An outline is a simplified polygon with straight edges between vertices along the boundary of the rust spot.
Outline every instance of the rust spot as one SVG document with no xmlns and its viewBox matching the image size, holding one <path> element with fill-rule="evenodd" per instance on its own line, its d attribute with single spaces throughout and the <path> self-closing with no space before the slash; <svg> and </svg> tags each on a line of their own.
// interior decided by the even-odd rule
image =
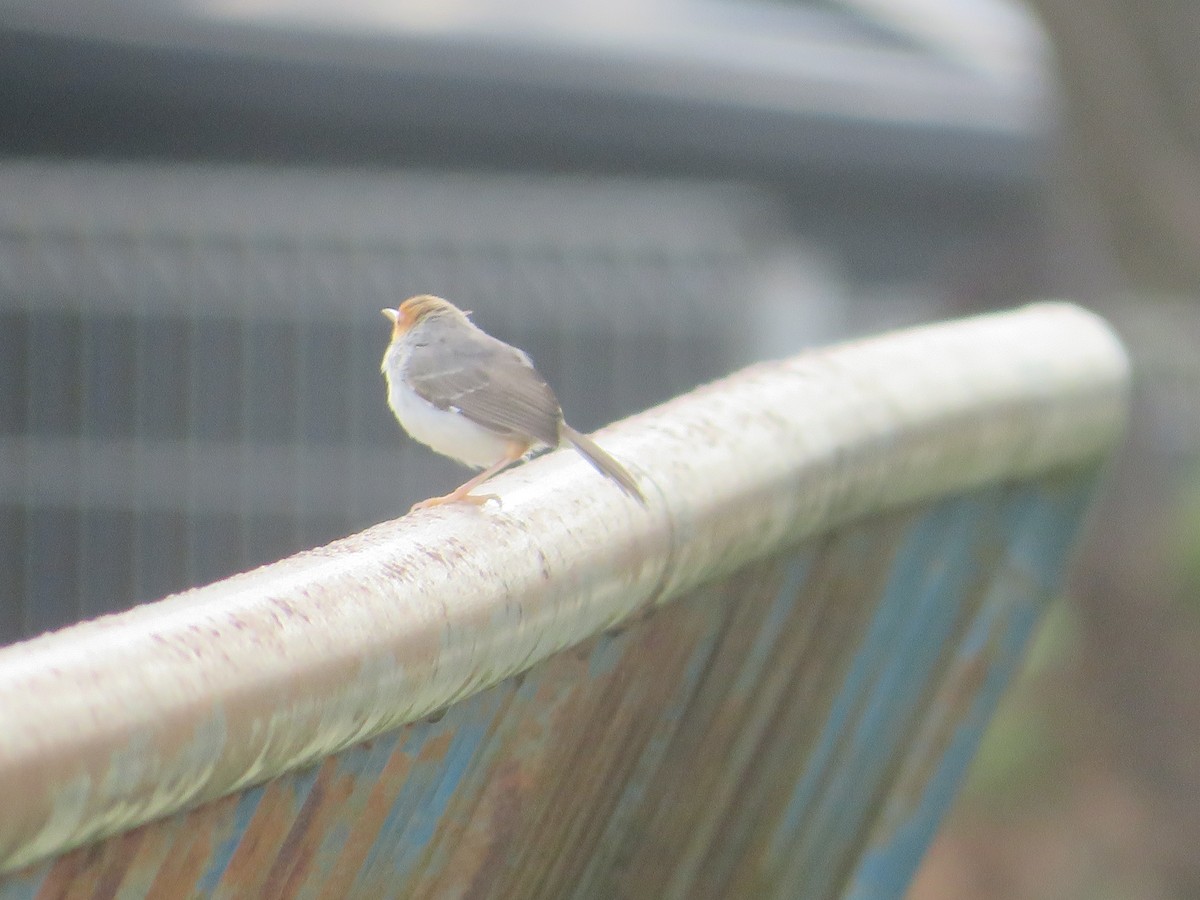
<svg viewBox="0 0 1200 900">
<path fill-rule="evenodd" d="M 498 876 L 510 854 L 510 848 L 517 834 L 524 802 L 522 798 L 531 785 L 518 760 L 505 760 L 497 769 L 493 777 L 496 788 L 487 825 L 487 833 L 490 839 L 470 882 L 463 894 L 464 900 L 480 900 L 494 895 L 493 888 Z"/>
<path fill-rule="evenodd" d="M 110 839 L 104 843 L 106 860 L 91 896 L 95 900 L 111 900 L 117 896 L 126 872 L 136 857 L 137 852 L 147 828 L 142 827 Z"/>
<path fill-rule="evenodd" d="M 436 760 L 444 758 L 452 743 L 454 736 L 452 732 L 446 731 L 431 736 L 423 742 L 418 758 L 419 763 L 425 763 L 431 760 Z"/>
<path fill-rule="evenodd" d="M 341 900 L 354 896 L 354 885 L 370 851 L 387 819 L 393 804 L 409 775 L 414 760 L 401 749 L 404 734 L 412 730 L 410 726 L 401 730 L 393 751 L 378 778 L 372 786 L 361 809 L 355 808 L 356 815 L 349 819 L 350 833 L 331 869 L 329 877 L 321 887 L 320 900 Z"/>
<path fill-rule="evenodd" d="M 81 848 L 64 854 L 55 862 L 36 893 L 36 900 L 65 900 L 68 891 L 85 867 L 89 854 L 88 848 Z"/>
<path fill-rule="evenodd" d="M 262 885 L 295 817 L 294 783 L 291 778 L 282 778 L 263 786 L 261 797 L 233 855 L 219 882 L 219 892 L 234 897 L 256 897 L 262 895 Z"/>
<path fill-rule="evenodd" d="M 212 833 L 215 822 L 219 821 L 223 808 L 219 802 L 201 807 L 186 818 L 186 824 L 176 835 L 174 842 L 157 871 L 146 895 L 147 900 L 173 900 L 181 896 L 190 896 L 197 882 L 209 864 L 213 848 Z"/>
<path fill-rule="evenodd" d="M 281 848 L 263 888 L 263 895 L 267 897 L 294 897 L 299 893 L 309 875 L 314 855 L 328 831 L 336 821 L 344 803 L 354 790 L 354 780 L 349 777 L 335 777 L 338 769 L 338 758 L 329 758 L 323 764 L 301 809 Z"/>
</svg>

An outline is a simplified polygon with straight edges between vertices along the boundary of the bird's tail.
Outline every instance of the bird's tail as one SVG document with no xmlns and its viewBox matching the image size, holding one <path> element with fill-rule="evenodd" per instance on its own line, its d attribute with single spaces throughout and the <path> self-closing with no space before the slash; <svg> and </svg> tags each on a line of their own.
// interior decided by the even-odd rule
<svg viewBox="0 0 1200 900">
<path fill-rule="evenodd" d="M 598 471 L 618 484 L 624 491 L 643 505 L 647 504 L 642 492 L 628 471 L 616 460 L 600 447 L 588 436 L 576 431 L 563 422 L 560 428 L 560 435 L 572 444 Z"/>
</svg>

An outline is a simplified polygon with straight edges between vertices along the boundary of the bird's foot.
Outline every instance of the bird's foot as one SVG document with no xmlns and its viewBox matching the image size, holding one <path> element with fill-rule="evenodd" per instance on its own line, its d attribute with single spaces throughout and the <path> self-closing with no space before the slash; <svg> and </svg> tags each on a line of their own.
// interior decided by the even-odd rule
<svg viewBox="0 0 1200 900">
<path fill-rule="evenodd" d="M 455 491 L 447 495 L 426 499 L 415 504 L 411 507 L 410 512 L 451 504 L 460 503 L 477 506 L 482 506 L 492 499 L 500 505 L 501 501 L 500 496 L 493 494 L 475 494 Z"/>
</svg>

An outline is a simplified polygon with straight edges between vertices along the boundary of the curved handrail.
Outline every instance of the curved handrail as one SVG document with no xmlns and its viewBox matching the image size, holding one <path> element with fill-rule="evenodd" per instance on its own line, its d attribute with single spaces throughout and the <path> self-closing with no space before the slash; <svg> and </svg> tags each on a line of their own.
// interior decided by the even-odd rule
<svg viewBox="0 0 1200 900">
<path fill-rule="evenodd" d="M 838 346 L 751 368 L 612 426 L 601 437 L 606 448 L 630 464 L 650 500 L 644 509 L 599 478 L 574 453 L 553 453 L 491 482 L 503 506 L 444 508 L 396 519 L 331 545 L 192 591 L 0 650 L 0 871 L 6 871 L 292 770 L 453 703 L 631 616 L 785 546 L 865 515 L 933 499 L 981 485 L 1097 463 L 1120 436 L 1126 415 L 1129 364 L 1119 343 L 1101 319 L 1068 304 L 1045 304 Z"/>
</svg>

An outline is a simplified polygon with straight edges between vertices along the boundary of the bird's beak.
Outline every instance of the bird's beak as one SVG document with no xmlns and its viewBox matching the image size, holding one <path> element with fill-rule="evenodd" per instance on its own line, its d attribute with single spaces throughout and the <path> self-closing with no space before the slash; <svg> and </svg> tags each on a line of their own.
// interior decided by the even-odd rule
<svg viewBox="0 0 1200 900">
<path fill-rule="evenodd" d="M 399 309 L 385 308 L 381 310 L 381 314 L 392 323 L 391 340 L 396 341 L 406 331 L 411 323 L 406 320 L 406 314 Z"/>
</svg>

